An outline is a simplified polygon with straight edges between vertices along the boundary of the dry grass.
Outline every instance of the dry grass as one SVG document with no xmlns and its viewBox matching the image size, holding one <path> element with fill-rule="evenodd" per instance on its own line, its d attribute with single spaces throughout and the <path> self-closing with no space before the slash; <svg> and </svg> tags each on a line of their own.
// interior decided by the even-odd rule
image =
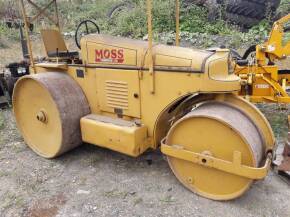
<svg viewBox="0 0 290 217">
<path fill-rule="evenodd" d="M 23 59 L 22 54 L 21 46 L 20 42 L 12 42 L 7 40 L 6 42 L 5 40 L 5 46 L 4 48 L 0 48 L 0 68 L 3 67 L 3 68 L 8 64 L 12 62 L 18 62 L 22 60 Z M 33 35 L 32 46 L 34 59 L 37 59 L 42 57 L 45 56 L 45 52 L 42 41 L 40 38 L 40 35 Z M 76 48 L 74 40 L 71 38 L 67 39 L 65 39 L 69 50 L 75 50 L 78 48 Z"/>
<path fill-rule="evenodd" d="M 0 130 L 2 130 L 4 126 L 4 120 L 3 115 L 1 109 L 0 112 Z"/>
</svg>

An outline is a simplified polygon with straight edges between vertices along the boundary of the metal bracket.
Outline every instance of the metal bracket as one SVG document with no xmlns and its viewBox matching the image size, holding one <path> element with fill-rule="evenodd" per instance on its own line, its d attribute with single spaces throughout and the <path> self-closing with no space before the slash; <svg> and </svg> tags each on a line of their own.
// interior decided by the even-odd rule
<svg viewBox="0 0 290 217">
<path fill-rule="evenodd" d="M 263 179 L 267 174 L 271 164 L 271 155 L 269 154 L 266 161 L 264 166 L 259 168 L 251 167 L 242 164 L 241 152 L 237 151 L 234 151 L 233 156 L 233 160 L 232 162 L 224 160 L 207 155 L 193 152 L 183 149 L 182 146 L 170 146 L 164 143 L 163 139 L 161 147 L 161 152 L 168 156 L 187 161 L 207 167 L 212 168 L 219 170 L 236 175 L 251 179 Z"/>
<path fill-rule="evenodd" d="M 25 26 L 25 36 L 28 49 L 29 56 L 31 67 L 31 73 L 36 73 L 36 71 L 33 54 L 32 47 L 32 42 L 30 38 L 29 28 L 29 24 L 36 21 L 38 17 L 42 16 L 48 18 L 58 29 L 60 32 L 59 18 L 57 4 L 56 0 L 51 0 L 46 3 L 44 7 L 42 7 L 38 5 L 31 0 L 26 0 L 27 3 L 34 7 L 37 11 L 37 14 L 30 19 L 28 19 L 26 11 L 24 2 L 25 0 L 19 0 L 20 2 L 20 8 L 22 13 L 23 19 Z M 54 6 L 54 17 L 50 16 L 48 10 L 53 4 Z"/>
<path fill-rule="evenodd" d="M 49 2 L 42 8 L 32 1 L 31 0 L 27 0 L 27 2 L 35 8 L 38 12 L 29 22 L 32 22 L 36 20 L 39 16 L 44 15 L 42 16 L 46 17 L 58 27 L 59 27 L 59 23 L 57 11 L 57 7 L 56 0 L 52 0 Z M 52 17 L 47 13 L 46 12 L 48 9 L 53 3 L 55 6 L 55 17 Z"/>
</svg>

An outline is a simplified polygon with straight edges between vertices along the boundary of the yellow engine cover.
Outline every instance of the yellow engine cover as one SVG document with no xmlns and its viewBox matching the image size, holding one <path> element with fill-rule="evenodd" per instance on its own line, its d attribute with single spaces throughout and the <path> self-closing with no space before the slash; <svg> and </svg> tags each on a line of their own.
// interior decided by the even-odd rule
<svg viewBox="0 0 290 217">
<path fill-rule="evenodd" d="M 131 68 L 133 67 L 142 68 L 149 68 L 148 42 L 125 38 L 117 37 L 101 34 L 92 34 L 83 37 L 81 41 L 82 53 L 82 60 L 88 64 L 96 64 L 106 66 L 119 66 Z M 204 64 L 207 58 L 213 54 L 212 52 L 201 50 L 197 50 L 180 47 L 174 47 L 158 44 L 154 44 L 153 48 L 154 64 L 155 68 L 173 67 L 176 69 L 180 69 L 199 72 L 203 71 Z"/>
</svg>

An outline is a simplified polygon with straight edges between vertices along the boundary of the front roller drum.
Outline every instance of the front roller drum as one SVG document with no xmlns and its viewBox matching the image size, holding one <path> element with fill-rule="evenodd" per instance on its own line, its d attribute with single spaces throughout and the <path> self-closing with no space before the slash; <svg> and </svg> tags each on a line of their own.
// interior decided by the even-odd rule
<svg viewBox="0 0 290 217">
<path fill-rule="evenodd" d="M 39 155 L 46 158 L 54 158 L 82 144 L 80 126 L 80 118 L 90 113 L 90 109 L 86 97 L 77 83 L 70 77 L 63 73 L 48 72 L 32 75 L 22 77 L 16 84 L 13 96 L 13 107 L 17 125 L 25 141 L 30 148 Z"/>
<path fill-rule="evenodd" d="M 207 198 L 215 200 L 228 200 L 236 198 L 242 195 L 250 186 L 254 179 L 255 175 L 262 177 L 266 175 L 271 162 L 268 158 L 265 168 L 258 170 L 260 166 L 264 167 L 266 151 L 265 138 L 251 117 L 246 112 L 230 103 L 212 100 L 202 103 L 195 109 L 176 122 L 169 131 L 165 141 L 161 148 L 162 152 L 167 155 L 169 164 L 173 172 L 182 184 L 192 191 Z M 257 169 L 257 173 L 253 170 Z"/>
</svg>

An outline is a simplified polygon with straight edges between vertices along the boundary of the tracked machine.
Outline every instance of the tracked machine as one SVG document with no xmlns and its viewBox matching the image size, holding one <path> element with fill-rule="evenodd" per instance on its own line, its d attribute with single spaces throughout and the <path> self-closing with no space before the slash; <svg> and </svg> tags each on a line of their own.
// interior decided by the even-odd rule
<svg viewBox="0 0 290 217">
<path fill-rule="evenodd" d="M 159 149 L 165 155 L 174 174 L 181 183 L 190 190 L 202 196 L 215 200 L 228 200 L 236 198 L 246 192 L 255 180 L 263 179 L 267 175 L 271 162 L 275 141 L 272 130 L 266 119 L 256 107 L 238 95 L 241 90 L 241 78 L 235 74 L 234 61 L 228 49 L 218 49 L 214 51 L 197 50 L 179 47 L 179 1 L 176 0 L 176 46 L 167 46 L 153 43 L 151 6 L 151 0 L 147 0 L 148 28 L 148 42 L 99 34 L 97 25 L 90 21 L 85 21 L 80 24 L 76 32 L 76 41 L 80 48 L 79 52 L 69 52 L 61 35 L 57 14 L 49 18 L 56 27 L 40 31 L 47 56 L 40 61 L 34 60 L 28 29 L 29 25 L 23 0 L 20 0 L 25 25 L 30 61 L 30 74 L 22 77 L 17 81 L 13 95 L 13 108 L 18 128 L 28 146 L 37 154 L 46 158 L 55 158 L 80 145 L 84 142 L 116 151 L 136 158 L 146 151 Z M 56 0 L 51 0 L 43 10 L 38 6 L 39 12 L 36 16 L 41 15 L 50 6 L 54 4 L 56 9 Z"/>
</svg>

